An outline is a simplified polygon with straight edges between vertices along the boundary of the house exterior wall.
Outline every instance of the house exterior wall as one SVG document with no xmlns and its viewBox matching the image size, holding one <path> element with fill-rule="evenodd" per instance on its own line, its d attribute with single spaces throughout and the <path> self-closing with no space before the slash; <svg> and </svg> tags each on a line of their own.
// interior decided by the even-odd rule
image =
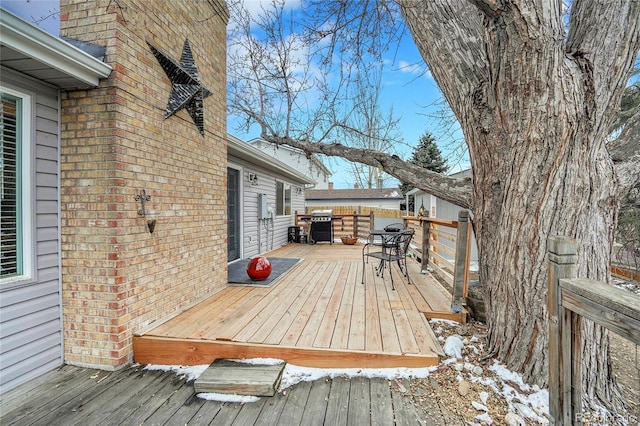
<svg viewBox="0 0 640 426">
<path fill-rule="evenodd" d="M 303 188 L 304 184 L 296 183 L 286 177 L 275 174 L 255 164 L 233 157 L 229 157 L 230 166 L 239 169 L 241 174 L 243 212 L 242 235 L 242 258 L 247 259 L 287 244 L 287 235 L 288 227 L 294 224 L 294 211 L 304 211 L 304 189 L 298 194 L 295 188 Z M 274 215 L 272 219 L 263 220 L 258 218 L 258 194 L 263 193 L 267 198 L 267 203 L 275 208 L 276 200 L 276 181 L 281 181 L 291 185 L 292 209 L 292 215 L 278 216 Z M 249 173 L 254 173 L 258 175 L 258 185 L 254 186 L 246 180 Z"/>
<path fill-rule="evenodd" d="M 313 189 L 329 189 L 329 175 L 314 162 L 309 159 L 304 153 L 294 148 L 287 146 L 278 146 L 260 139 L 255 139 L 248 142 L 253 146 L 306 175 L 316 182 Z"/>
<path fill-rule="evenodd" d="M 116 2 L 62 0 L 60 5 L 61 35 L 106 46 L 105 62 L 114 67 L 110 77 L 96 89 L 67 92 L 62 95 L 61 179 L 64 359 L 70 364 L 115 369 L 133 360 L 132 335 L 149 325 L 206 297 L 226 282 L 226 93 L 225 88 L 227 7 L 222 0 L 180 2 L 171 0 L 120 0 Z M 165 111 L 171 90 L 171 83 L 148 46 L 148 42 L 178 62 L 188 37 L 202 84 L 213 94 L 203 101 L 204 136 L 200 132 L 185 109 L 166 119 Z M 145 206 L 157 223 L 153 234 L 147 231 L 145 218 L 137 214 L 142 204 L 133 198 L 143 190 L 150 197 Z"/>
<path fill-rule="evenodd" d="M 22 142 L 30 144 L 30 150 L 32 169 L 30 186 L 23 188 L 30 196 L 31 223 L 27 224 L 31 231 L 32 241 L 28 242 L 31 247 L 33 264 L 28 274 L 30 278 L 18 280 L 0 280 L 0 390 L 8 390 L 62 364 L 62 342 L 60 276 L 58 185 L 59 164 L 58 160 L 59 104 L 58 90 L 35 80 L 23 77 L 3 67 L 1 87 L 30 97 L 30 116 L 22 118 L 31 124 L 30 140 Z"/>
</svg>

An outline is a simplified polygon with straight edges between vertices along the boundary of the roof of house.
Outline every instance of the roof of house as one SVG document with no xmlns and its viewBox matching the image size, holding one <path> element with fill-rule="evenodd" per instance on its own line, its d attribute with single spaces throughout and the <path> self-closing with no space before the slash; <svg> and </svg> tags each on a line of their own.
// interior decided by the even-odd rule
<svg viewBox="0 0 640 426">
<path fill-rule="evenodd" d="M 384 188 L 380 189 L 314 189 L 306 191 L 306 201 L 321 200 L 403 200 L 404 198 L 400 189 L 398 188 Z"/>
<path fill-rule="evenodd" d="M 284 149 L 297 154 L 306 156 L 306 154 L 301 150 L 297 148 L 286 145 L 277 145 L 267 141 L 261 138 L 255 138 L 247 142 L 248 143 L 254 146 L 258 146 L 265 144 L 276 149 Z M 316 155 L 310 155 L 310 161 L 314 164 L 324 173 L 328 176 L 332 176 L 332 173 Z"/>
<path fill-rule="evenodd" d="M 266 154 L 262 151 L 232 135 L 227 134 L 227 152 L 228 156 L 235 157 L 254 164 L 289 179 L 294 183 L 311 185 L 315 182 L 304 174 L 282 162 Z"/>
<path fill-rule="evenodd" d="M 83 51 L 66 41 L 54 36 L 18 17 L 5 9 L 1 10 L 0 17 L 0 32 L 2 36 L 0 48 L 0 56 L 2 65 L 23 74 L 28 75 L 63 89 L 98 86 L 100 79 L 108 77 L 112 69 L 109 65 Z"/>
</svg>

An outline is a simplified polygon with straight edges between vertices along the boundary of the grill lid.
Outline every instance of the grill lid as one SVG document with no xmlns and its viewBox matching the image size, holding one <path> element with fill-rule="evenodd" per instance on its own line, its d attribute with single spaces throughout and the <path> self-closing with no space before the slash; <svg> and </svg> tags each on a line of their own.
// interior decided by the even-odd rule
<svg viewBox="0 0 640 426">
<path fill-rule="evenodd" d="M 311 212 L 311 221 L 314 222 L 331 221 L 332 219 L 332 210 L 328 209 L 326 210 L 315 210 Z"/>
<path fill-rule="evenodd" d="M 311 212 L 311 216 L 314 217 L 331 217 L 332 215 L 332 211 L 331 209 L 327 209 L 325 210 L 314 210 Z"/>
</svg>

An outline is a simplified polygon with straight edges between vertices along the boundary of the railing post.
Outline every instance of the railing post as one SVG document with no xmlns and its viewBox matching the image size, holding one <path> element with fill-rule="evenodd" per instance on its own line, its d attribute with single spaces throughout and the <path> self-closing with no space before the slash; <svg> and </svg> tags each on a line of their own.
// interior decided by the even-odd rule
<svg viewBox="0 0 640 426">
<path fill-rule="evenodd" d="M 421 270 L 422 273 L 426 273 L 428 271 L 428 267 L 430 244 L 430 222 L 421 217 L 420 222 L 422 229 L 422 247 Z"/>
<path fill-rule="evenodd" d="M 370 220 L 369 227 L 370 225 L 370 230 L 372 230 L 374 229 L 375 215 L 373 210 L 370 210 L 370 215 L 369 222 Z"/>
<path fill-rule="evenodd" d="M 570 356 L 572 350 L 563 350 L 563 343 L 567 345 L 567 334 L 572 330 L 563 330 L 567 325 L 565 309 L 562 307 L 559 280 L 565 278 L 575 278 L 577 272 L 576 259 L 576 241 L 567 237 L 554 236 L 549 238 L 547 246 L 548 264 L 548 293 L 549 353 L 549 397 L 551 425 L 567 425 L 573 423 L 573 416 L 571 404 L 571 359 L 567 360 L 564 356 Z"/>
<path fill-rule="evenodd" d="M 458 221 L 456 245 L 453 283 L 452 312 L 457 313 L 462 312 L 462 308 L 466 303 L 466 290 L 468 279 L 468 258 L 469 236 L 469 214 L 468 210 L 461 210 L 458 215 Z"/>
<path fill-rule="evenodd" d="M 358 237 L 358 219 L 357 212 L 355 211 L 353 211 L 353 237 Z"/>
</svg>

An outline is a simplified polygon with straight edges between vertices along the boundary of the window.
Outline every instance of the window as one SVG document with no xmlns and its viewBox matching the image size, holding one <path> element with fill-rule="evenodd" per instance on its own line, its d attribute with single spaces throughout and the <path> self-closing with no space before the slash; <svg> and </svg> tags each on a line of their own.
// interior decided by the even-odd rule
<svg viewBox="0 0 640 426">
<path fill-rule="evenodd" d="M 1 93 L 0 114 L 0 241 L 0 281 L 13 281 L 25 277 L 29 272 L 29 259 L 27 251 L 30 246 L 30 233 L 25 222 L 29 208 L 24 198 L 30 191 L 24 191 L 29 180 L 24 172 L 28 150 L 23 141 L 27 140 L 28 131 L 24 119 L 29 110 L 29 97 L 15 95 L 3 89 Z"/>
<path fill-rule="evenodd" d="M 283 182 L 276 181 L 276 214 L 280 216 L 287 215 L 291 215 L 291 186 Z"/>
</svg>

